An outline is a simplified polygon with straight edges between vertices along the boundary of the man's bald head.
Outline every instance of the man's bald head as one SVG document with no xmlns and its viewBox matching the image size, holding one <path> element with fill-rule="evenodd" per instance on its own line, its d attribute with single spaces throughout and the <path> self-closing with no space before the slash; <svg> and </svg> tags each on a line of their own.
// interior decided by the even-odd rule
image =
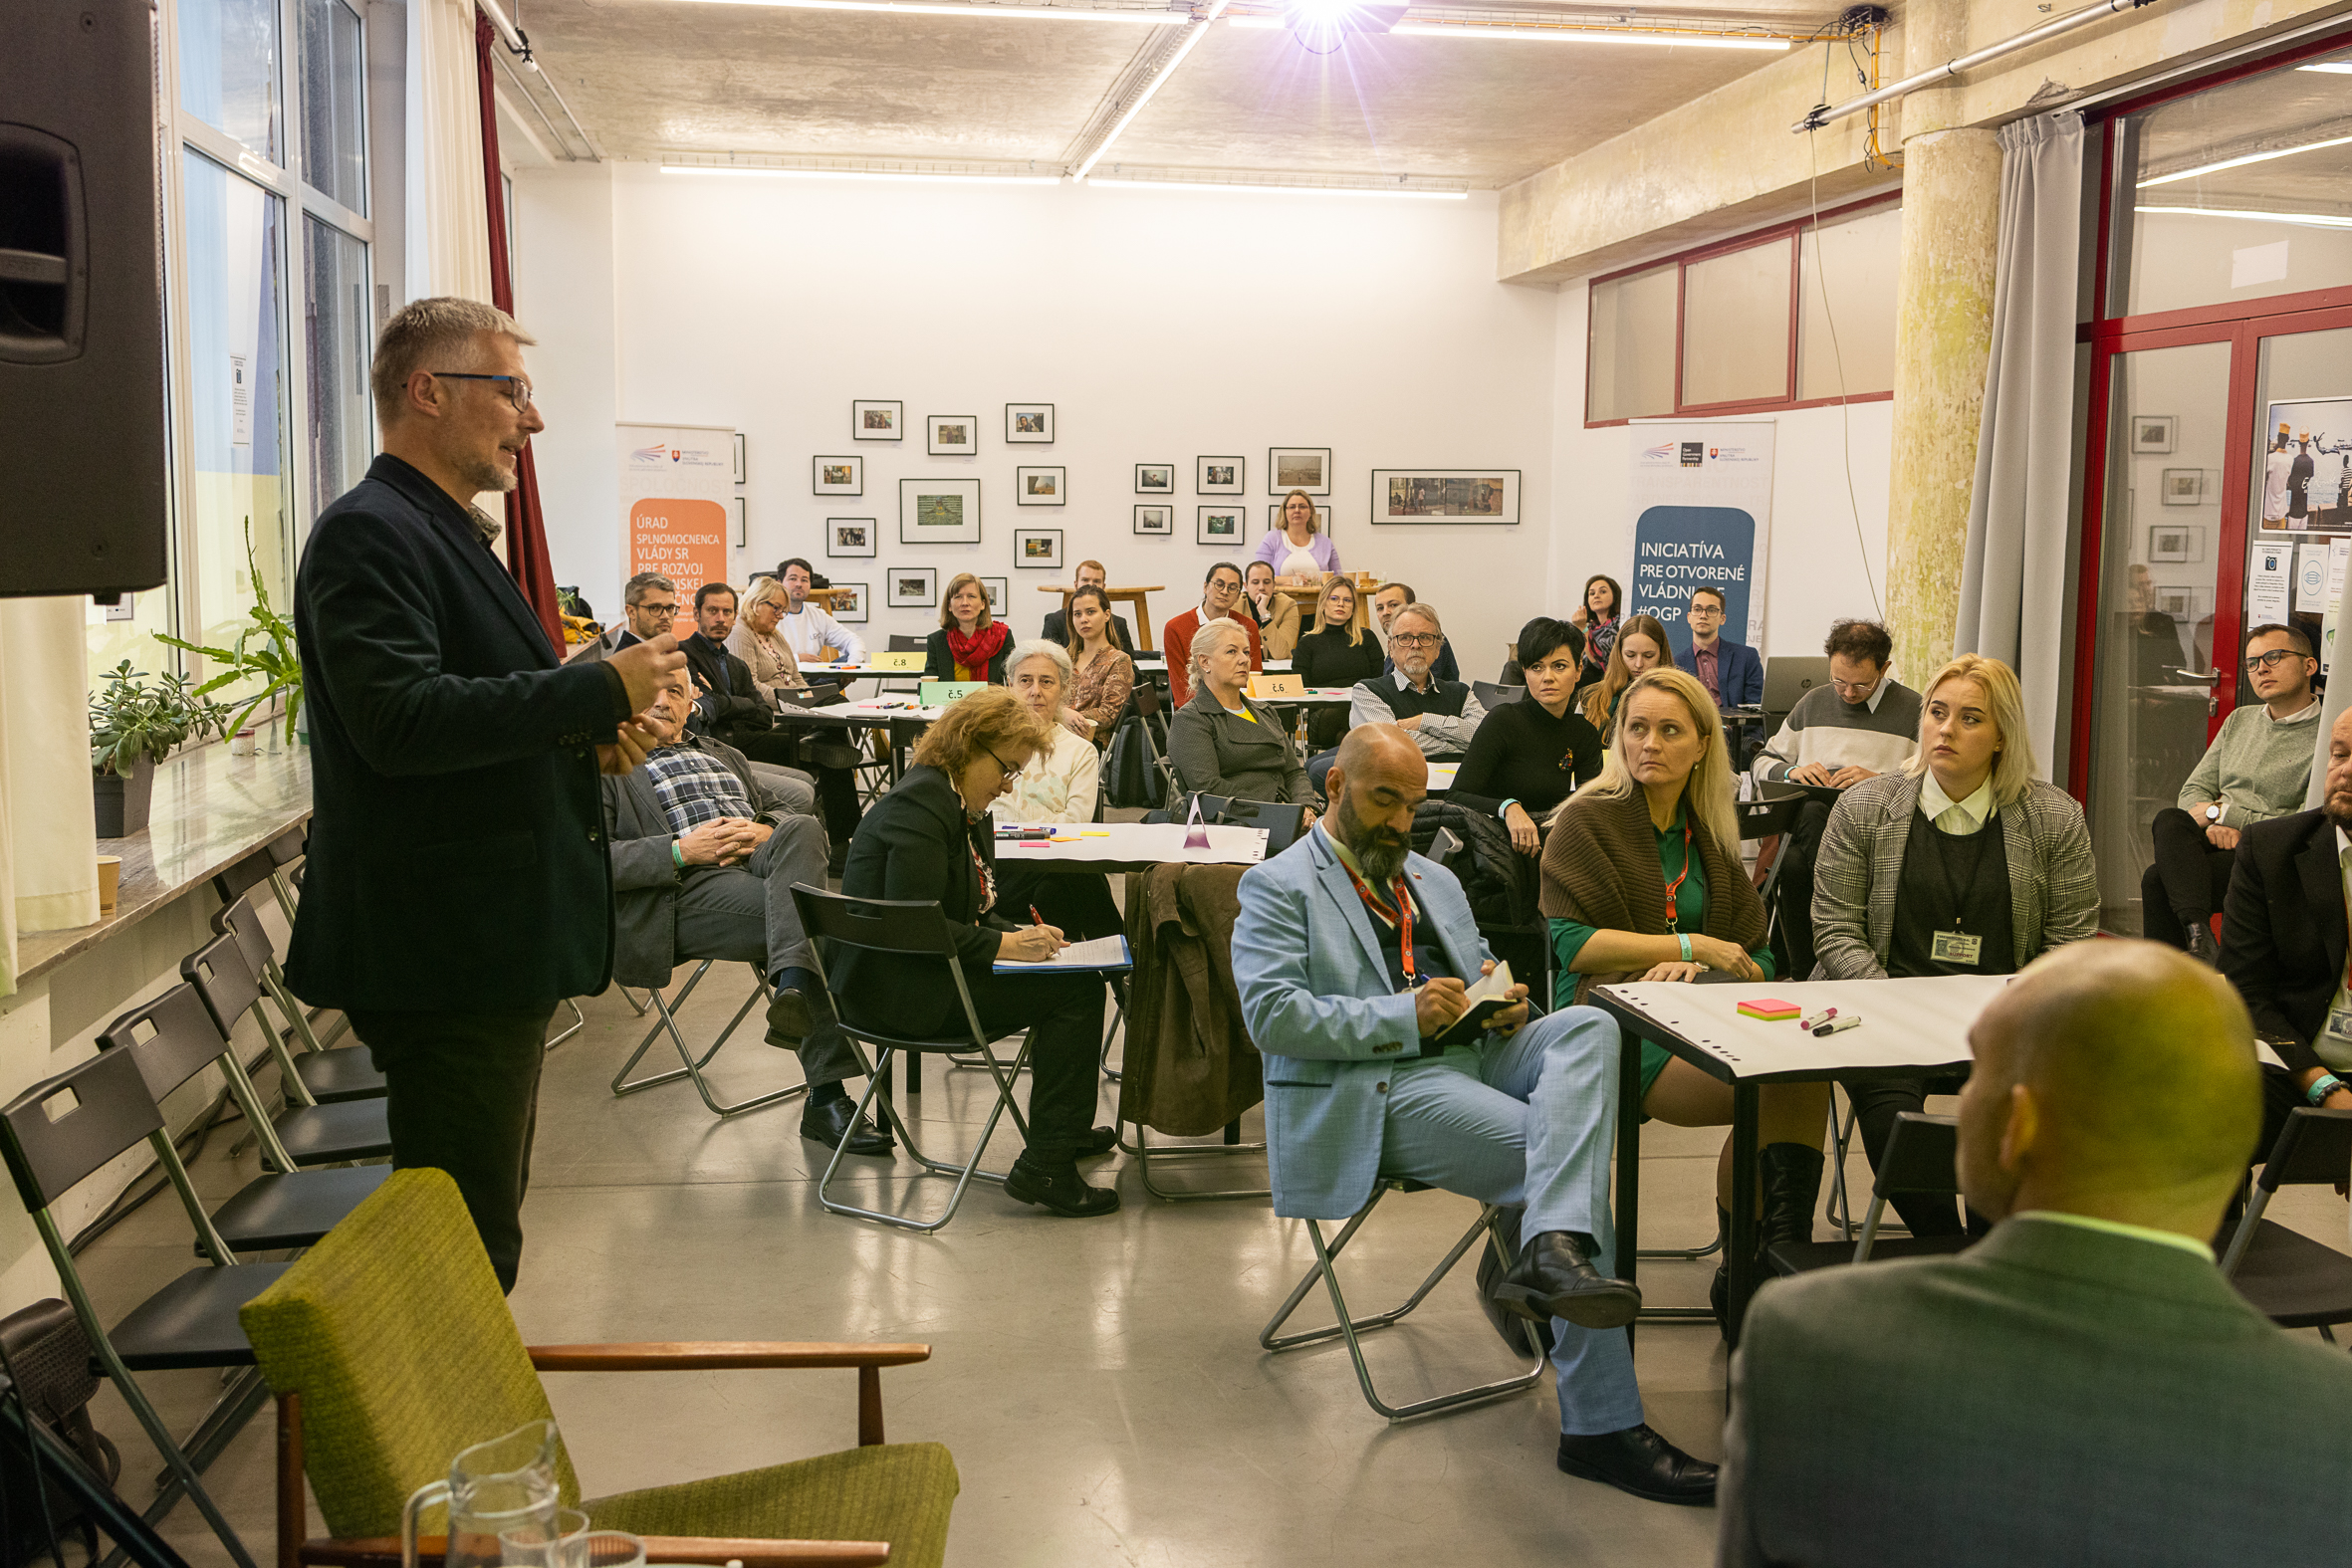
<svg viewBox="0 0 2352 1568">
<path fill-rule="evenodd" d="M 2328 763 L 2325 770 L 2322 808 L 2327 817 L 2338 827 L 2352 828 L 2352 708 L 2346 708 L 2331 726 Z"/>
<path fill-rule="evenodd" d="M 1383 883 L 1399 872 L 1408 849 L 1415 810 L 1427 795 L 1427 763 L 1408 733 L 1392 723 L 1356 727 L 1345 737 L 1324 783 L 1331 809 L 1326 824 L 1335 837 L 1355 855 L 1366 874 Z"/>
<path fill-rule="evenodd" d="M 1976 1063 L 1961 1106 L 1960 1179 L 1971 1206 L 1993 1219 L 2030 1208 L 2084 1214 L 2209 1237 L 2242 1173 L 2260 1127 L 2258 1076 L 2249 1014 L 2227 980 L 2174 949 L 2147 941 L 2103 940 L 2070 944 L 2035 961 L 1986 1009 L 1970 1032 Z"/>
<path fill-rule="evenodd" d="M 1393 724 L 1382 723 L 1358 726 L 1344 737 L 1334 760 L 1333 772 L 1366 779 L 1375 774 L 1400 780 L 1414 773 L 1425 786 L 1427 775 L 1426 761 L 1408 732 Z"/>
</svg>

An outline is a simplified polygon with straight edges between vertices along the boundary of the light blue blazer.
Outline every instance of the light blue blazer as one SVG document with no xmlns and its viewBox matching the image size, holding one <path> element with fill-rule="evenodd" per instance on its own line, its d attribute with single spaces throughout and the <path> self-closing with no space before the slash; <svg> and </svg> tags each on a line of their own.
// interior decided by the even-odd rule
<svg viewBox="0 0 2352 1568">
<path fill-rule="evenodd" d="M 1326 834 L 1318 827 L 1242 877 L 1231 954 L 1245 1019 L 1263 1057 L 1269 1156 L 1275 1214 L 1288 1218 L 1339 1219 L 1352 1215 L 1369 1199 L 1379 1174 L 1388 1079 L 1398 1061 L 1418 1054 L 1420 1040 L 1412 995 L 1392 992 L 1371 919 Z M 1434 935 L 1458 975 L 1473 980 L 1490 955 L 1456 877 L 1443 867 L 1416 854 L 1405 861 L 1416 899 L 1434 931 L 1417 926 L 1416 942 Z"/>
</svg>

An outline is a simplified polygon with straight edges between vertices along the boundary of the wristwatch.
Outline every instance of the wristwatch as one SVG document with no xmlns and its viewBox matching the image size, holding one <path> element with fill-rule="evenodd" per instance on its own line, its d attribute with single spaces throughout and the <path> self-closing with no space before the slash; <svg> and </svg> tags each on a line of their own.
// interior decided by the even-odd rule
<svg viewBox="0 0 2352 1568">
<path fill-rule="evenodd" d="M 2223 805 L 2219 802 L 2209 803 L 2204 814 L 2209 824 L 2218 824 L 2221 820 L 2224 810 Z"/>
</svg>

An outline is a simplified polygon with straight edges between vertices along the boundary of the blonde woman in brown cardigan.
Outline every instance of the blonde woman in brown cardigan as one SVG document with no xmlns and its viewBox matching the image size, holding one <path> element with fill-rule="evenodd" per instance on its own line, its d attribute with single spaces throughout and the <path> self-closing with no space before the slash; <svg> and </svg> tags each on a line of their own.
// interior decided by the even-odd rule
<svg viewBox="0 0 2352 1568">
<path fill-rule="evenodd" d="M 1641 981 L 1690 982 L 1711 969 L 1753 982 L 1771 976 L 1764 909 L 1740 860 L 1732 776 L 1718 710 L 1694 676 L 1668 667 L 1643 673 L 1624 688 L 1602 774 L 1556 808 L 1541 857 L 1540 904 L 1560 966 L 1554 1005 L 1579 1003 L 1594 985 Z M 1764 1242 L 1809 1239 L 1821 1175 L 1828 1084 L 1769 1085 L 1759 1091 Z M 1643 1113 L 1678 1126 L 1724 1126 L 1732 1121 L 1731 1088 L 1647 1040 L 1642 1042 Z M 1726 1138 L 1717 1173 L 1719 1220 L 1728 1233 L 1732 1143 Z M 1719 1268 L 1712 1296 L 1721 1315 L 1729 1269 Z"/>
</svg>

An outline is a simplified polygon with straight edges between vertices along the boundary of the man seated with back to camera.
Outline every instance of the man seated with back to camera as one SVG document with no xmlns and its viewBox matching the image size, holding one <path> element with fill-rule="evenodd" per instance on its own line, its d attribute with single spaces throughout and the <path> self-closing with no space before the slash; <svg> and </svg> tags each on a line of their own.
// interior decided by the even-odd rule
<svg viewBox="0 0 2352 1568">
<path fill-rule="evenodd" d="M 2231 714 L 2179 791 L 2177 806 L 2159 811 L 2152 825 L 2154 859 L 2142 877 L 2143 933 L 2218 966 L 2220 952 L 2209 922 L 2226 897 L 2242 829 L 2301 809 L 2315 757 L 2320 703 L 2310 686 L 2318 667 L 2302 632 L 2274 623 L 2254 627 L 2245 644 L 2244 669 L 2260 705 L 2241 705 Z"/>
<path fill-rule="evenodd" d="M 1421 602 L 1414 588 L 1400 581 L 1385 583 L 1374 591 L 1372 609 L 1383 636 L 1388 636 L 1397 615 L 1408 605 Z M 1430 667 L 1438 679 L 1451 682 L 1462 680 L 1457 659 L 1449 641 L 1442 638 Z M 1395 662 L 1392 656 L 1383 662 L 1383 675 L 1394 673 Z"/>
<path fill-rule="evenodd" d="M 1715 1467 L 1684 1454 L 1645 1424 L 1626 1327 L 1640 1307 L 1640 1291 L 1613 1270 L 1610 1187 L 1619 1049 L 1616 1024 L 1596 1008 L 1567 1008 L 1529 1022 L 1523 985 L 1476 1042 L 1441 1046 L 1436 1039 L 1467 1011 L 1465 985 L 1494 967 L 1458 879 L 1409 849 L 1414 810 L 1427 796 L 1427 764 L 1411 735 L 1393 725 L 1369 725 L 1348 735 L 1329 774 L 1331 812 L 1315 830 L 1242 876 L 1231 954 L 1245 1019 L 1264 1056 L 1269 1164 L 1277 1216 L 1336 1221 L 1360 1211 L 1382 1179 L 1407 1178 L 1523 1213 L 1519 1256 L 1484 1292 L 1491 1319 L 1517 1351 L 1529 1325 L 1550 1325 L 1561 1425 L 1557 1467 L 1652 1500 L 1703 1505 L 1714 1499 Z"/>
<path fill-rule="evenodd" d="M 622 986 L 665 987 L 676 963 L 707 958 L 754 963 L 775 991 L 768 1012 L 768 1043 L 798 1051 L 809 1088 L 801 1133 L 830 1148 L 838 1143 L 856 1113 L 840 1082 L 860 1069 L 816 979 L 813 953 L 789 891 L 795 882 L 823 886 L 825 854 L 823 826 L 812 816 L 795 813 L 756 781 L 740 751 L 684 729 L 694 701 L 686 671 L 664 680 L 640 721 L 658 743 L 641 768 L 624 777 L 605 776 L 601 788 L 615 899 L 613 979 Z M 887 1154 L 894 1146 L 889 1134 L 862 1120 L 848 1146 L 853 1154 Z"/>
<path fill-rule="evenodd" d="M 1458 762 L 1468 754 L 1474 737 L 1487 715 L 1466 682 L 1439 677 L 1432 666 L 1445 641 L 1436 609 L 1416 601 L 1399 609 L 1389 620 L 1389 672 L 1359 682 L 1350 690 L 1349 729 L 1372 724 L 1392 724 L 1409 734 L 1427 760 Z M 1316 757 L 1308 765 L 1309 778 L 1319 791 L 1336 752 Z"/>
<path fill-rule="evenodd" d="M 1899 771 L 1916 752 L 1922 713 L 1922 698 L 1891 675 L 1892 637 L 1880 623 L 1844 618 L 1833 623 L 1823 646 L 1829 661 L 1829 683 L 1804 692 L 1749 770 L 1756 784 L 1783 782 L 1844 789 L 1859 782 Z M 1799 811 L 1792 830 L 1781 838 L 1777 889 L 1778 919 L 1773 934 L 1774 958 L 1785 962 L 1781 972 L 1793 979 L 1810 978 L 1815 960 L 1811 912 L 1814 860 L 1831 805 L 1810 799 Z"/>
<path fill-rule="evenodd" d="M 2039 959 L 1988 1005 L 1969 1032 L 1975 1067 L 1959 1104 L 1958 1180 L 1971 1209 L 1999 1223 L 1963 1254 L 1820 1269 L 1762 1287 L 1732 1362 L 1717 1561 L 1724 1568 L 2065 1564 L 2072 1568 L 2178 1568 L 2219 1563 L 2339 1564 L 2352 1560 L 2352 1515 L 2342 1457 L 2352 1442 L 2352 1365 L 2342 1352 L 2279 1330 L 2223 1279 L 2208 1243 L 2241 1179 L 2257 1119 L 2253 1036 L 2245 1008 L 2211 972 L 2155 944 L 2127 940 L 2077 943 Z"/>
</svg>

